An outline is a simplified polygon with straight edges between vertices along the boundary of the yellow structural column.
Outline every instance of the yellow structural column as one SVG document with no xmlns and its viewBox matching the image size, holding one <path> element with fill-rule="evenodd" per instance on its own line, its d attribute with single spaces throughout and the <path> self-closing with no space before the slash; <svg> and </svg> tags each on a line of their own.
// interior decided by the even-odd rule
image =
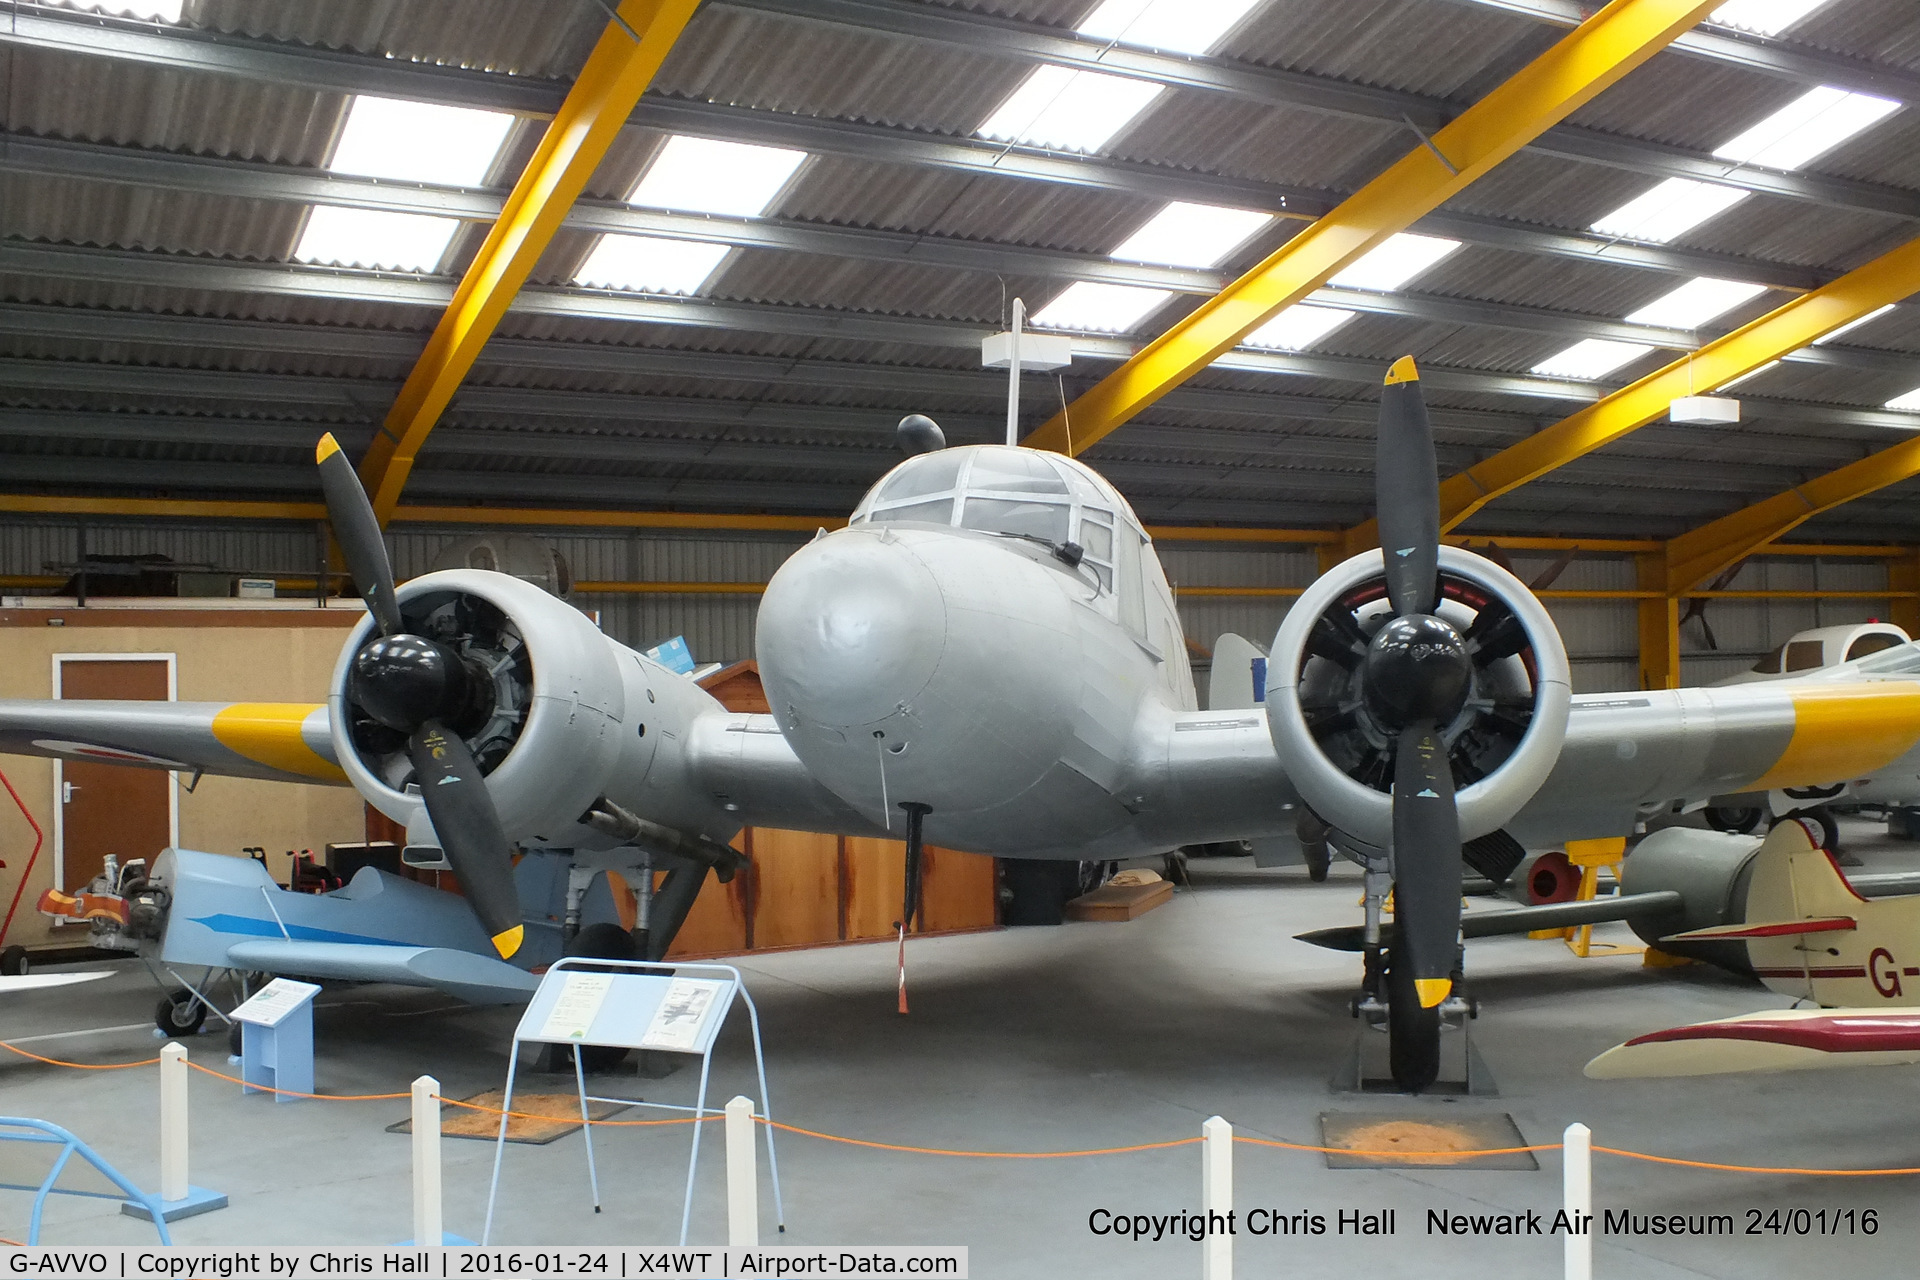
<svg viewBox="0 0 1920 1280">
<path fill-rule="evenodd" d="M 1027 438 L 1028 445 L 1073 454 L 1084 450 L 1204 368 L 1285 307 L 1301 300 L 1341 269 L 1450 198 L 1658 52 L 1716 6 L 1711 0 L 1613 0 L 1525 67 L 1238 280 L 1185 317 Z"/>
<path fill-rule="evenodd" d="M 1887 619 L 1905 630 L 1909 636 L 1920 636 L 1920 547 L 1909 549 L 1905 554 L 1887 561 L 1887 586 L 1890 591 L 1915 594 L 1890 597 Z"/>
<path fill-rule="evenodd" d="M 1644 689 L 1671 689 L 1680 687 L 1679 597 L 1667 593 L 1668 572 L 1665 553 L 1655 552 L 1635 556 L 1640 590 L 1662 593 L 1654 598 L 1642 598 L 1637 602 L 1639 647 L 1640 687 Z"/>
<path fill-rule="evenodd" d="M 699 0 L 623 0 L 505 203 L 499 217 L 462 281 L 358 469 L 381 525 L 390 521 L 418 452 L 516 294 L 692 16 Z"/>
</svg>

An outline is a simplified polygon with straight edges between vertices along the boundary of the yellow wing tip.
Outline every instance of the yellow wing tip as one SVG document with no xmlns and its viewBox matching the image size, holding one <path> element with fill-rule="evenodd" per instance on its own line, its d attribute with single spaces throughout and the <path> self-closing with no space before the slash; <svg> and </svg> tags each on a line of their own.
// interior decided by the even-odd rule
<svg viewBox="0 0 1920 1280">
<path fill-rule="evenodd" d="M 524 932 L 523 926 L 518 925 L 493 936 L 491 940 L 500 956 L 504 959 L 510 958 L 519 950 L 523 940 Z"/>
<path fill-rule="evenodd" d="M 1401 357 L 1393 363 L 1384 381 L 1384 385 L 1391 385 L 1419 380 L 1419 374 L 1414 359 L 1410 355 Z"/>
<path fill-rule="evenodd" d="M 1434 1008 L 1444 1001 L 1450 993 L 1451 987 L 1450 979 L 1416 979 L 1414 984 L 1422 1008 Z"/>
<path fill-rule="evenodd" d="M 323 434 L 316 447 L 316 463 L 323 463 L 331 456 L 341 451 L 339 444 L 330 432 Z"/>
</svg>

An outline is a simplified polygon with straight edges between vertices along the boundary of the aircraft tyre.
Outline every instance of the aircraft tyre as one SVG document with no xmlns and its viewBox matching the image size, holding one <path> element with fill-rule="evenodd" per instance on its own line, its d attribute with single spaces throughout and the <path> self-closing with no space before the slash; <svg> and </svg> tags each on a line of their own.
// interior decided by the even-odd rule
<svg viewBox="0 0 1920 1280">
<path fill-rule="evenodd" d="M 1422 1008 L 1415 990 L 1411 966 L 1399 965 L 1390 953 L 1388 960 L 1387 985 L 1390 1071 L 1395 1082 L 1405 1092 L 1419 1094 L 1437 1079 L 1440 1067 L 1440 1021 L 1438 1008 Z"/>
<path fill-rule="evenodd" d="M 632 934 L 613 923 L 595 923 L 583 927 L 566 947 L 566 953 L 571 956 L 591 958 L 632 960 L 640 957 Z M 617 1068 L 630 1054 L 630 1049 L 610 1046 L 580 1046 L 581 1066 L 586 1074 L 605 1074 Z"/>
<path fill-rule="evenodd" d="M 1704 820 L 1714 830 L 1731 834 L 1750 834 L 1757 828 L 1764 814 L 1760 807 L 1745 808 L 1710 806 L 1703 811 Z"/>
<path fill-rule="evenodd" d="M 156 1006 L 155 1019 L 157 1029 L 169 1036 L 185 1036 L 197 1034 L 205 1022 L 207 1011 L 205 1005 L 190 992 L 182 989 L 163 996 Z"/>
<path fill-rule="evenodd" d="M 1822 805 L 1810 809 L 1800 810 L 1785 816 L 1806 820 L 1818 826 L 1820 833 L 1820 847 L 1831 853 L 1840 853 L 1839 835 L 1836 817 L 1828 806 Z"/>
<path fill-rule="evenodd" d="M 25 976 L 30 970 L 30 961 L 29 954 L 23 946 L 15 945 L 0 949 L 0 975 L 9 976 Z"/>
</svg>

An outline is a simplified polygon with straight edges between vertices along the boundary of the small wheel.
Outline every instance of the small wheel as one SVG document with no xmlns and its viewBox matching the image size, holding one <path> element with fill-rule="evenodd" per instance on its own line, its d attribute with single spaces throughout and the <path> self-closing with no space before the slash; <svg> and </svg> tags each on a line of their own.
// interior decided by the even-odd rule
<svg viewBox="0 0 1920 1280">
<path fill-rule="evenodd" d="M 612 923 L 596 923 L 583 927 L 566 947 L 567 954 L 575 957 L 630 960 L 640 958 L 634 935 Z M 632 1051 L 621 1047 L 584 1045 L 577 1047 L 583 1071 L 587 1074 L 604 1074 L 619 1066 Z M 567 1049 L 562 1047 L 560 1060 L 564 1062 Z"/>
<path fill-rule="evenodd" d="M 1710 827 L 1717 831 L 1733 834 L 1749 834 L 1757 828 L 1763 816 L 1763 810 L 1757 807 L 1745 808 L 1710 806 L 1704 810 L 1703 817 Z"/>
<path fill-rule="evenodd" d="M 1421 1008 L 1414 982 L 1411 966 L 1401 964 L 1397 955 L 1389 953 L 1387 977 L 1390 1069 L 1394 1080 L 1406 1092 L 1418 1094 L 1437 1079 L 1440 1067 L 1440 1021 L 1438 1008 Z"/>
<path fill-rule="evenodd" d="M 23 976 L 29 973 L 31 966 L 29 954 L 23 946 L 15 945 L 0 949 L 0 975 L 11 976 Z"/>
<path fill-rule="evenodd" d="M 197 1034 L 205 1021 L 207 1010 L 200 1000 L 189 991 L 180 990 L 163 997 L 156 1006 L 155 1017 L 157 1029 L 170 1036 L 185 1036 Z"/>
</svg>

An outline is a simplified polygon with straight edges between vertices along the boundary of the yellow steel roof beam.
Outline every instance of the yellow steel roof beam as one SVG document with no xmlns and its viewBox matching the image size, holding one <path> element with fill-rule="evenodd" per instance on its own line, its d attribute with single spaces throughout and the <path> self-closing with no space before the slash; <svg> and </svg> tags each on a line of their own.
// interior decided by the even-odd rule
<svg viewBox="0 0 1920 1280">
<path fill-rule="evenodd" d="M 1914 437 L 1678 536 L 1668 544 L 1669 592 L 1676 594 L 1690 590 L 1818 514 L 1920 474 L 1920 437 Z"/>
<path fill-rule="evenodd" d="M 1441 488 L 1442 529 L 1451 529 L 1497 497 L 1667 415 L 1672 399 L 1710 390 L 1803 347 L 1840 326 L 1920 291 L 1920 239 L 1891 251 L 1815 291 L 1795 297 L 1782 306 L 1487 459 L 1443 481 Z M 1371 536 L 1371 524 L 1352 532 Z"/>
<path fill-rule="evenodd" d="M 1283 309 L 1305 298 L 1336 272 L 1431 211 L 1657 53 L 1715 6 L 1713 0 L 1613 0 L 1508 80 L 1317 221 L 1311 224 L 1259 265 L 1179 321 L 1027 438 L 1027 445 L 1073 454 L 1083 451 L 1202 370 Z"/>
<path fill-rule="evenodd" d="M 530 272 L 692 16 L 699 0 L 623 0 L 505 203 L 503 209 L 393 405 L 359 469 L 381 525 L 390 521 L 419 450 Z"/>
</svg>

